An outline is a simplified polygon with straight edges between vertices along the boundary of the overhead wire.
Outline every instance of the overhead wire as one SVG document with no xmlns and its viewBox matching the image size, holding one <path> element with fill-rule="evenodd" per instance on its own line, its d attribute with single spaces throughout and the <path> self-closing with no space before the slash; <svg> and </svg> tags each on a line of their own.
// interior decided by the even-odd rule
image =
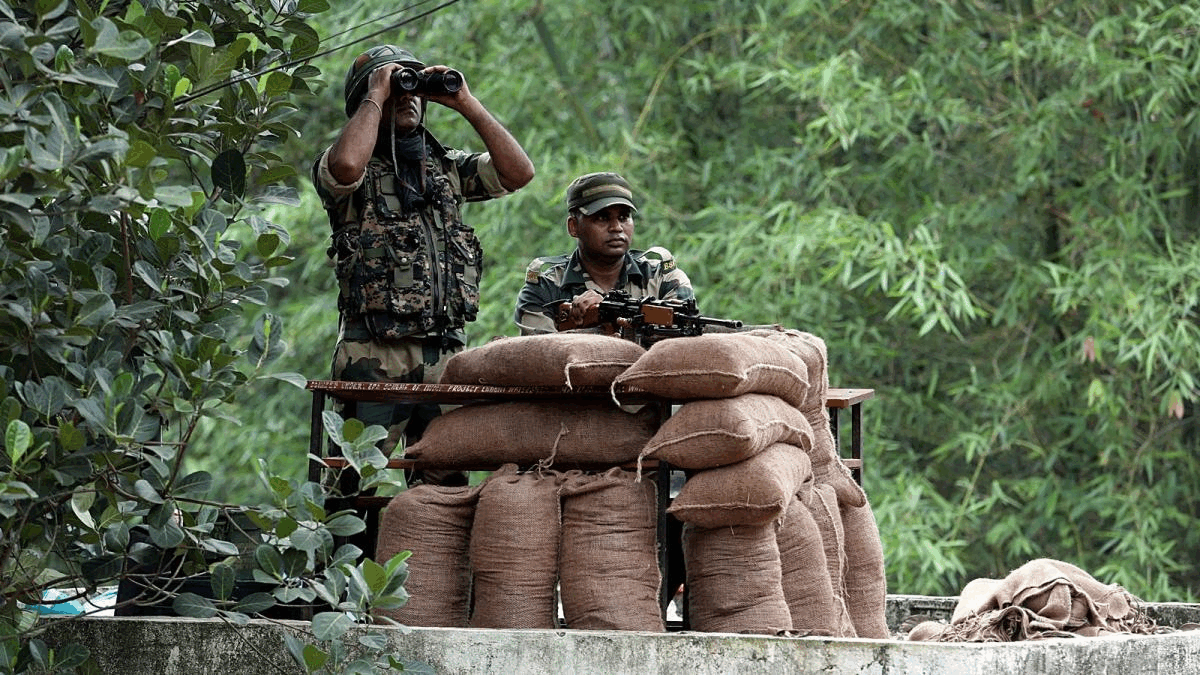
<svg viewBox="0 0 1200 675">
<path fill-rule="evenodd" d="M 302 58 L 296 59 L 274 66 L 232 77 L 181 97 L 175 101 L 176 105 L 182 105 L 231 85 L 281 70 L 297 66 L 319 57 L 325 56 L 399 28 L 426 17 L 457 3 L 462 0 L 447 0 L 437 6 L 418 14 L 386 26 L 378 30 L 348 42 Z M 362 27 L 430 3 L 435 0 L 420 0 L 420 1 L 335 34 L 326 39 L 340 36 Z"/>
</svg>

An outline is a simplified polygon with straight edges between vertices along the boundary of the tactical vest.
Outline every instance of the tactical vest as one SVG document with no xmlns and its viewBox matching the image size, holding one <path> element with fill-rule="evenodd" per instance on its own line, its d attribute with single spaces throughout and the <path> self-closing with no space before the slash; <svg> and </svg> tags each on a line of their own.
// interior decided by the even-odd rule
<svg viewBox="0 0 1200 675">
<path fill-rule="evenodd" d="M 391 341 L 415 334 L 460 329 L 478 316 L 479 286 L 482 270 L 482 247 L 472 228 L 462 223 L 458 193 L 441 163 L 441 155 L 426 157 L 427 202 L 423 208 L 405 212 L 400 198 L 398 180 L 388 164 L 376 157 L 369 160 L 362 186 L 354 195 L 354 213 L 333 232 L 333 248 L 336 253 L 336 273 L 340 287 L 338 305 L 348 325 L 360 330 L 364 326 L 371 340 Z"/>
</svg>

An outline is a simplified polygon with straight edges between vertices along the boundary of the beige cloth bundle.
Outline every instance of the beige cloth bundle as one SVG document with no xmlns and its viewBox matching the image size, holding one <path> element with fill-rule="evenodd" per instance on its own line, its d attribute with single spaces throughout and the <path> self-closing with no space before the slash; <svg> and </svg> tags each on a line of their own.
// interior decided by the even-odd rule
<svg viewBox="0 0 1200 675">
<path fill-rule="evenodd" d="M 1158 630 L 1154 623 L 1138 606 L 1141 601 L 1118 585 L 1104 584 L 1073 564 L 1051 559 L 1035 559 L 1014 570 L 1002 579 L 976 579 L 965 585 L 949 624 L 933 621 L 920 623 L 909 632 L 908 639 L 919 641 L 1003 642 L 1063 636 L 1097 636 L 1124 633 L 1148 634 Z"/>
</svg>

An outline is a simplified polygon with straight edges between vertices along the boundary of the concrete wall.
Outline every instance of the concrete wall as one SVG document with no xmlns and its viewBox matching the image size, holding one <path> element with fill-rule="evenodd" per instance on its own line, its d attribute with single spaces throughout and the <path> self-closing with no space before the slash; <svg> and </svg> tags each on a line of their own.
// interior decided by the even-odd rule
<svg viewBox="0 0 1200 675">
<path fill-rule="evenodd" d="M 1090 675 L 1143 673 L 1167 675 L 1200 674 L 1200 631 L 1186 631 L 1147 636 L 1118 636 L 1099 638 L 1061 638 L 1007 644 L 953 644 L 853 639 L 795 638 L 676 632 L 661 634 L 597 631 L 412 628 L 409 632 L 388 628 L 389 643 L 405 657 L 424 661 L 440 674 L 504 673 L 513 675 L 559 673 L 651 674 L 852 673 L 862 675 L 933 674 L 996 675 L 1043 673 Z M 255 621 L 237 629 L 219 621 L 170 618 L 105 618 L 57 621 L 45 638 L 49 643 L 78 642 L 88 646 L 104 671 L 129 675 L 210 675 L 220 673 L 300 673 L 283 648 L 283 633 L 307 629 L 307 623 Z M 952 609 L 954 600 L 903 596 L 889 602 L 889 617 L 906 617 L 915 608 L 928 615 Z M 1190 622 L 1200 616 L 1197 605 L 1169 607 Z"/>
</svg>

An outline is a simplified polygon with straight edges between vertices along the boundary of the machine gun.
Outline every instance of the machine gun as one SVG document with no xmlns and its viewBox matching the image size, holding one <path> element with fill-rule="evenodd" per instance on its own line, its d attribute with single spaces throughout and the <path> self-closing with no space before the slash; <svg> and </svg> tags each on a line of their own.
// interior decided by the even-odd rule
<svg viewBox="0 0 1200 675">
<path fill-rule="evenodd" d="M 646 346 L 665 338 L 702 335 L 706 326 L 717 326 L 729 328 L 739 328 L 743 325 L 741 321 L 700 316 L 695 299 L 681 300 L 661 300 L 652 296 L 636 299 L 624 291 L 610 291 L 604 295 L 600 303 L 586 314 L 582 322 L 577 323 L 570 316 L 571 304 L 567 300 L 549 305 L 554 313 L 557 330 L 562 331 L 599 325 L 604 331 Z"/>
</svg>

